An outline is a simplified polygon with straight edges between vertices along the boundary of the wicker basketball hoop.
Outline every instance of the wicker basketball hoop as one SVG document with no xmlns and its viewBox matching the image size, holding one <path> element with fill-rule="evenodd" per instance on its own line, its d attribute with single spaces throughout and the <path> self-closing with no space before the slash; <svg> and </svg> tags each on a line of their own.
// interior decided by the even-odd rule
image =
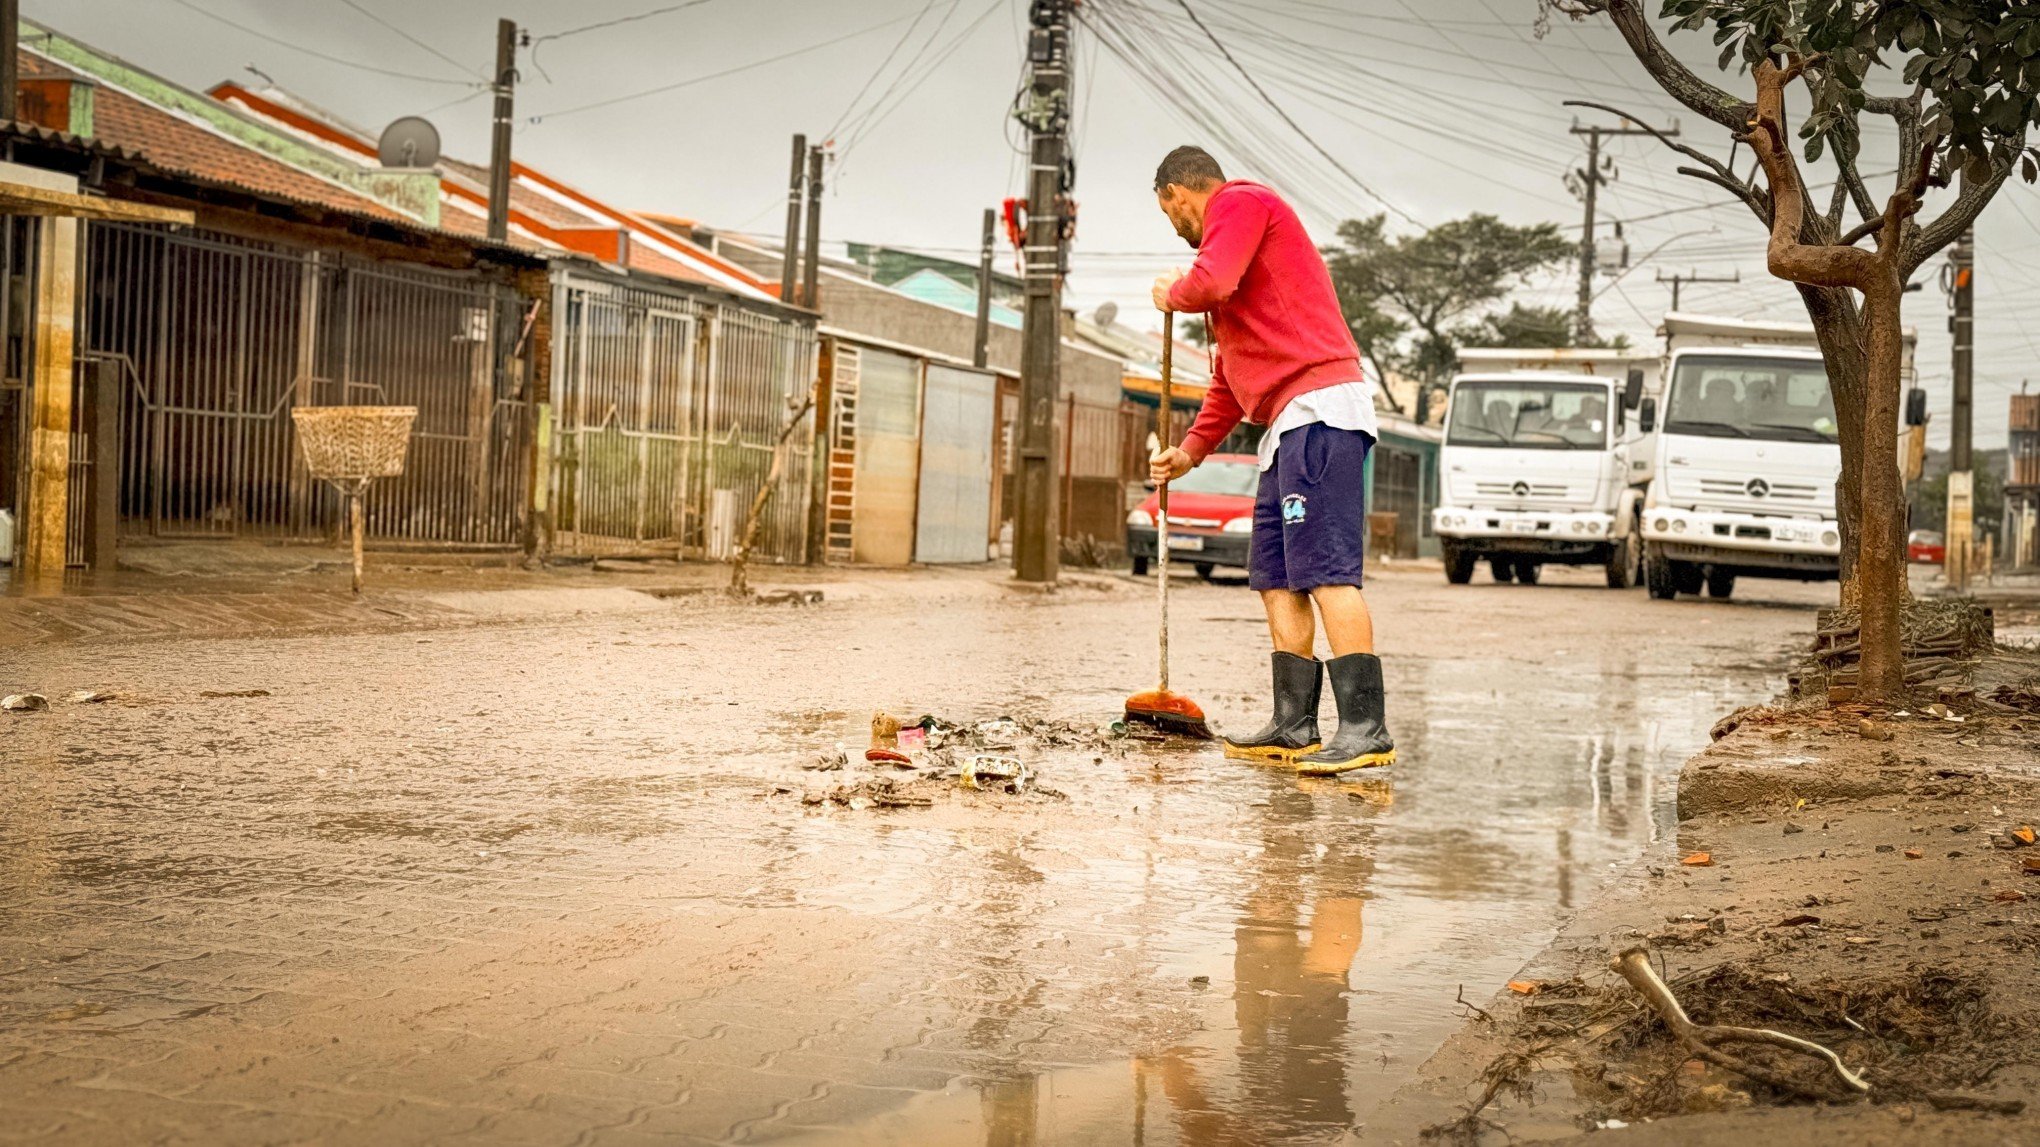
<svg viewBox="0 0 2040 1147">
<path fill-rule="evenodd" d="M 343 407 L 302 407 L 293 409 L 292 416 L 308 468 L 314 477 L 330 482 L 347 496 L 353 555 L 353 591 L 359 595 L 363 582 L 365 521 L 362 500 L 372 479 L 402 475 L 416 407 Z"/>
<path fill-rule="evenodd" d="M 416 413 L 416 407 L 298 407 L 291 412 L 308 467 L 315 477 L 333 482 L 356 482 L 374 478 L 401 475 Z"/>
</svg>

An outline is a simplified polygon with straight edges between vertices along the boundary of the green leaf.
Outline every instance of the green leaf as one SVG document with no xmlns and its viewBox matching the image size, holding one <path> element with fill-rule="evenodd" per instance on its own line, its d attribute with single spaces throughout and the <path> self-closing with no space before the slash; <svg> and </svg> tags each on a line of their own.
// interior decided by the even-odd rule
<svg viewBox="0 0 2040 1147">
<path fill-rule="evenodd" d="M 1914 56 L 1908 60 L 1903 74 L 1904 80 L 1908 85 L 1917 83 L 1933 61 L 1927 56 Z"/>
<path fill-rule="evenodd" d="M 1726 70 L 1730 62 L 1738 53 L 1740 45 L 1733 43 L 1726 46 L 1720 54 L 1717 65 L 1718 70 Z"/>
<path fill-rule="evenodd" d="M 2021 156 L 2020 164 L 2021 176 L 2026 183 L 2034 183 L 2040 176 L 2040 165 L 2036 165 L 2033 155 L 2029 153 Z"/>
<path fill-rule="evenodd" d="M 1898 38 L 1899 47 L 1908 52 L 1918 50 L 1924 41 L 1926 28 L 1924 23 L 1916 16 L 1902 26 Z"/>
<path fill-rule="evenodd" d="M 1805 158 L 1808 163 L 1814 163 L 1818 162 L 1823 152 L 1826 137 L 1816 136 L 1809 140 L 1805 148 Z"/>
</svg>

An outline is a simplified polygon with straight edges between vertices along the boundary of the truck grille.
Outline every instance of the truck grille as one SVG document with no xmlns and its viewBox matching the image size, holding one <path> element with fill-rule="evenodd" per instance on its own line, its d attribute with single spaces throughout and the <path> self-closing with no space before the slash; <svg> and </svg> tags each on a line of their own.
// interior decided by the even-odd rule
<svg viewBox="0 0 2040 1147">
<path fill-rule="evenodd" d="M 1566 498 L 1570 493 L 1570 487 L 1563 483 L 1525 483 L 1528 492 L 1520 495 L 1515 488 L 1516 483 L 1504 482 L 1475 482 L 1476 491 L 1481 497 L 1504 498 L 1526 497 L 1537 498 Z"/>
<path fill-rule="evenodd" d="M 1819 499 L 1819 488 L 1813 485 L 1776 482 L 1760 479 L 1753 480 L 1763 484 L 1764 494 L 1758 495 L 1751 490 L 1752 479 L 1741 481 L 1713 478 L 1701 478 L 1699 484 L 1702 497 L 1721 499 L 1811 503 Z"/>
</svg>

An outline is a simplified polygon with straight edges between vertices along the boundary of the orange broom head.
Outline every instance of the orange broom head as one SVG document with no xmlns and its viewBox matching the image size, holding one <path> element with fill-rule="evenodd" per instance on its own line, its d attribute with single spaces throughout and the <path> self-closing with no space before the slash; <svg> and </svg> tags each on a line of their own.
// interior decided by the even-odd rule
<svg viewBox="0 0 2040 1147">
<path fill-rule="evenodd" d="M 1184 695 L 1162 690 L 1149 690 L 1131 696 L 1126 703 L 1125 719 L 1130 722 L 1138 721 L 1168 733 L 1207 740 L 1214 738 L 1201 707 Z"/>
</svg>

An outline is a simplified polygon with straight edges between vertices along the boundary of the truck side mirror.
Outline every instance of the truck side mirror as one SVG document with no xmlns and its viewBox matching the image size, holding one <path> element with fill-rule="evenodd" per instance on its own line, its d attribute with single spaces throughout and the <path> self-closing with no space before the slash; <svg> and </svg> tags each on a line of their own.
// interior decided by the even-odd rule
<svg viewBox="0 0 2040 1147">
<path fill-rule="evenodd" d="M 1641 401 L 1645 374 L 1641 368 L 1631 368 L 1628 372 L 1622 402 L 1625 409 L 1637 409 Z"/>
<path fill-rule="evenodd" d="M 1656 430 L 1657 408 L 1656 398 L 1652 397 L 1646 397 L 1641 399 L 1638 410 L 1638 426 L 1641 433 L 1648 434 Z"/>
<path fill-rule="evenodd" d="M 1921 388 L 1915 387 L 1908 391 L 1905 413 L 1905 425 L 1909 427 L 1925 426 L 1929 420 L 1927 398 L 1926 392 Z"/>
</svg>

